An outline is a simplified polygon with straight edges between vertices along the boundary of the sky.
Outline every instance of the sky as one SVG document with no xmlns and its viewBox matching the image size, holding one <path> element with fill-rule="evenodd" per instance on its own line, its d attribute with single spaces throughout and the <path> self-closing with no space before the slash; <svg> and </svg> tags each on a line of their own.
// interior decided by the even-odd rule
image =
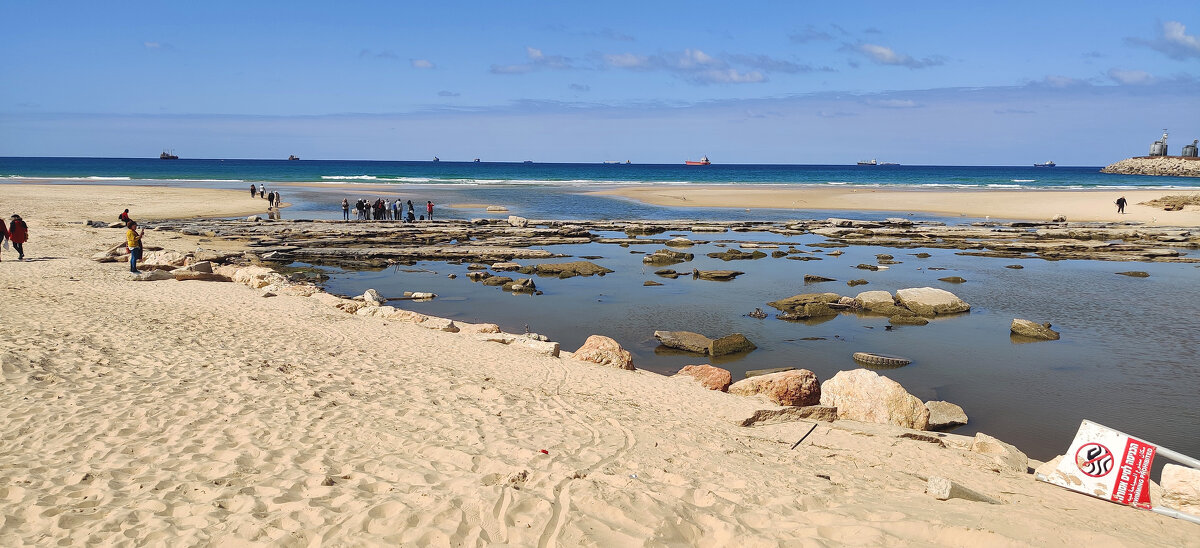
<svg viewBox="0 0 1200 548">
<path fill-rule="evenodd" d="M 500 161 L 676 163 L 706 155 L 715 163 L 844 164 L 867 159 L 925 165 L 1023 165 L 1051 160 L 1063 165 L 1098 166 L 1148 152 L 1150 144 L 1169 128 L 1171 154 L 1200 136 L 1200 2 L 841 2 L 764 1 L 606 2 L 390 2 L 293 0 L 289 2 L 124 2 L 3 0 L 0 9 L 0 156 L 152 157 L 167 148 L 183 157 L 411 160 Z"/>
</svg>

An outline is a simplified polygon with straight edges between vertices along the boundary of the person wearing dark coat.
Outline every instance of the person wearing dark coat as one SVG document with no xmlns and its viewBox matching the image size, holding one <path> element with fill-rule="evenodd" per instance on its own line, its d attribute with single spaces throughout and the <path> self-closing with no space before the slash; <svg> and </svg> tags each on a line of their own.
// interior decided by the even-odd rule
<svg viewBox="0 0 1200 548">
<path fill-rule="evenodd" d="M 11 216 L 11 222 L 8 228 L 8 237 L 13 246 L 17 251 L 19 255 L 18 260 L 24 260 L 23 244 L 28 240 L 28 229 L 27 224 L 23 221 L 19 215 L 15 214 Z"/>
<path fill-rule="evenodd" d="M 0 241 L 5 241 L 9 238 L 9 234 L 7 226 L 1 219 L 0 222 Z"/>
</svg>

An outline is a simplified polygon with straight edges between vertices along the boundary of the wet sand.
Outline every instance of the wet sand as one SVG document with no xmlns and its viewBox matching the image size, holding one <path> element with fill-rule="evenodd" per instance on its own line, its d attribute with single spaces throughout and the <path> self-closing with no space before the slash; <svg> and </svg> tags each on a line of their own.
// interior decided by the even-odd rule
<svg viewBox="0 0 1200 548">
<path fill-rule="evenodd" d="M 1136 222 L 1165 226 L 1200 227 L 1200 208 L 1191 206 L 1181 211 L 1169 211 L 1137 204 L 1164 196 L 1197 193 L 1171 190 L 964 190 L 942 191 L 780 186 L 739 185 L 735 186 L 657 186 L 618 188 L 598 191 L 601 195 L 619 196 L 651 204 L 674 207 L 766 208 L 895 212 L 898 216 L 917 212 L 983 218 L 1048 221 L 1060 214 L 1069 221 Z M 1115 200 L 1123 195 L 1129 203 L 1124 214 L 1117 214 Z"/>
</svg>

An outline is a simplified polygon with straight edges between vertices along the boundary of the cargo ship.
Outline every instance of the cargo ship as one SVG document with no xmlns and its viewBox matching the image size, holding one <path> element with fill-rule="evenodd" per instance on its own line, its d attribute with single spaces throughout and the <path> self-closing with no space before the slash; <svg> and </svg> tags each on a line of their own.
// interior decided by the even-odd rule
<svg viewBox="0 0 1200 548">
<path fill-rule="evenodd" d="M 160 155 L 160 160 L 176 160 L 180 158 L 172 153 L 168 153 L 165 149 Z"/>
<path fill-rule="evenodd" d="M 701 160 L 697 161 L 687 160 L 685 161 L 685 165 L 693 166 L 706 165 L 710 165 L 711 163 L 707 157 L 708 156 L 703 156 Z"/>
<path fill-rule="evenodd" d="M 1048 161 L 1044 163 L 1036 163 L 1032 165 L 1035 167 L 1054 167 L 1056 166 L 1055 162 L 1051 161 Z"/>
</svg>

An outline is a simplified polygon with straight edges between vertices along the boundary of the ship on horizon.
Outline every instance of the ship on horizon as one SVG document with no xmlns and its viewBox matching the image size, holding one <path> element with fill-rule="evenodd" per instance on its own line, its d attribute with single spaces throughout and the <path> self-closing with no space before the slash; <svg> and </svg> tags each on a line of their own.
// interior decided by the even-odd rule
<svg viewBox="0 0 1200 548">
<path fill-rule="evenodd" d="M 1036 163 L 1032 165 L 1035 167 L 1054 167 L 1056 166 L 1055 162 L 1051 161 L 1048 161 L 1044 163 Z"/>
<path fill-rule="evenodd" d="M 880 162 L 876 159 L 873 159 L 869 161 L 858 161 L 857 164 L 859 166 L 898 166 L 901 164 L 893 162 Z"/>
<path fill-rule="evenodd" d="M 177 155 L 173 154 L 173 151 L 169 153 L 166 149 L 160 155 L 159 160 L 176 160 L 180 158 Z"/>
<path fill-rule="evenodd" d="M 711 163 L 705 154 L 699 161 L 686 160 L 684 165 L 693 166 L 710 165 Z"/>
</svg>

